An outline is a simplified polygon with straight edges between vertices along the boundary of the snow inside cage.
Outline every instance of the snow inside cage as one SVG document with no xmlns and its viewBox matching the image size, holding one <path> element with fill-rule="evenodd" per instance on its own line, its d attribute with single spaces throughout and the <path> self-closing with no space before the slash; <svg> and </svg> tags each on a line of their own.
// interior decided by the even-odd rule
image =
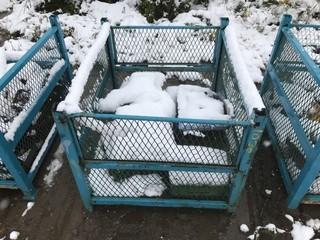
<svg viewBox="0 0 320 240">
<path fill-rule="evenodd" d="M 81 73 L 75 76 L 66 99 L 59 104 L 54 115 L 61 138 L 67 153 L 78 152 L 79 161 L 70 165 L 82 163 L 74 176 L 82 193 L 89 194 L 94 201 L 101 201 L 106 204 L 111 203 L 116 198 L 119 203 L 124 200 L 128 204 L 135 204 L 148 197 L 153 204 L 183 205 L 183 201 L 190 201 L 188 206 L 197 206 L 227 208 L 235 207 L 241 181 L 246 181 L 241 176 L 239 181 L 234 180 L 243 161 L 250 161 L 254 153 L 255 147 L 260 138 L 264 126 L 263 103 L 251 79 L 247 79 L 251 95 L 258 99 L 257 105 L 246 103 L 247 99 L 243 98 L 245 89 L 239 85 L 238 74 L 232 63 L 241 61 L 238 56 L 228 54 L 230 44 L 226 45 L 224 31 L 221 27 L 175 26 L 170 27 L 152 26 L 110 26 L 105 22 L 96 40 L 87 56 L 95 56 L 78 69 L 87 68 L 86 80 Z M 245 130 L 253 133 L 255 139 L 245 138 Z M 244 154 L 247 144 L 253 145 L 248 154 Z M 82 196 L 85 206 L 90 208 L 86 197 Z M 68 161 L 73 161 L 72 154 L 68 154 Z M 229 199 L 234 190 L 236 198 Z M 91 192 L 82 192 L 89 188 Z"/>
<path fill-rule="evenodd" d="M 5 57 L 1 60 L 5 70 L 9 68 L 8 72 L 3 72 L 0 83 L 0 178 L 4 187 L 7 186 L 20 188 L 28 198 L 35 192 L 31 183 L 38 170 L 52 140 L 55 134 L 55 127 L 53 118 L 51 112 L 53 105 L 64 97 L 67 81 L 65 75 L 69 64 L 61 47 L 61 38 L 59 37 L 57 21 L 55 17 L 51 17 L 52 23 L 52 27 L 35 43 L 31 49 L 27 52 L 10 68 Z M 22 181 L 28 188 L 20 186 Z M 11 181 L 10 185 L 7 181 Z"/>
<path fill-rule="evenodd" d="M 315 200 L 312 195 L 316 195 L 320 194 L 320 169 L 316 166 L 316 162 L 319 161 L 320 153 L 319 145 L 320 135 L 320 79 L 319 68 L 320 26 L 304 25 L 292 25 L 287 22 L 291 28 L 283 28 L 287 25 L 282 25 L 279 31 L 281 31 L 281 38 L 274 44 L 278 48 L 271 58 L 272 59 L 268 68 L 268 73 L 265 78 L 262 92 L 264 101 L 268 110 L 270 121 L 269 132 L 273 139 L 273 143 L 275 148 L 281 157 L 280 162 L 280 167 L 284 180 L 290 194 L 289 207 L 297 207 L 306 194 L 306 198 L 308 202 Z M 304 190 L 291 192 L 294 186 Z M 287 20 L 291 18 L 286 16 L 283 21 Z"/>
</svg>

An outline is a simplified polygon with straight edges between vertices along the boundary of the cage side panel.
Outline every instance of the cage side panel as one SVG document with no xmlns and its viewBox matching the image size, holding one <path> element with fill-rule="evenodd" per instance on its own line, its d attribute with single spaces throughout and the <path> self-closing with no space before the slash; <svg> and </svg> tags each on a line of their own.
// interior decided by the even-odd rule
<svg viewBox="0 0 320 240">
<path fill-rule="evenodd" d="M 179 64 L 202 63 L 212 63 L 216 36 L 218 32 L 217 28 L 208 27 L 208 28 L 130 28 L 113 28 L 116 53 L 118 63 L 145 64 Z"/>
<path fill-rule="evenodd" d="M 295 27 L 291 28 L 291 30 L 295 36 L 314 62 L 320 67 L 320 25 L 317 27 L 313 26 Z"/>
<path fill-rule="evenodd" d="M 267 75 L 266 81 L 268 81 L 268 85 L 265 92 L 263 96 L 264 103 L 266 104 L 271 125 L 274 132 L 276 136 L 276 141 L 275 143 L 278 147 L 280 151 L 282 159 L 284 159 L 285 165 L 289 174 L 291 178 L 292 185 L 294 184 L 306 162 L 306 155 L 298 139 L 297 134 L 294 129 L 287 114 L 283 107 L 278 94 L 274 85 L 273 85 L 269 75 Z M 319 181 L 316 179 L 309 189 L 309 193 L 320 194 L 320 188 Z"/>
<path fill-rule="evenodd" d="M 145 170 L 145 165 L 152 162 L 157 163 L 178 164 L 190 164 L 190 166 L 215 166 L 219 167 L 232 166 L 233 154 L 230 150 L 230 143 L 225 129 L 218 130 L 214 126 L 198 124 L 202 131 L 194 131 L 185 135 L 179 128 L 179 123 L 152 121 L 146 121 L 122 119 L 100 119 L 89 117 L 76 117 L 74 121 L 75 130 L 84 160 L 96 160 L 102 164 L 109 161 L 131 162 L 135 164 L 138 160 L 141 164 L 137 164 L 137 170 L 123 169 L 87 169 L 88 179 L 95 196 L 115 197 L 137 197 L 148 196 L 142 191 L 136 196 L 132 192 L 138 191 L 140 184 L 144 184 L 140 189 L 145 189 L 145 185 L 158 184 L 164 193 L 169 185 L 173 192 L 159 196 L 170 198 L 206 199 L 205 192 L 209 191 L 210 199 L 226 199 L 234 173 L 221 171 L 217 172 L 182 171 Z M 195 127 L 196 123 L 182 123 Z M 199 197 L 194 193 L 199 192 Z M 110 181 L 110 185 L 105 184 Z"/>
<path fill-rule="evenodd" d="M 40 94 L 47 89 L 56 74 L 62 67 L 62 57 L 59 51 L 55 36 L 51 36 L 44 44 L 41 48 L 37 49 L 35 54 L 23 66 L 11 80 L 0 92 L 0 132 L 4 135 L 13 129 L 17 128 L 15 121 L 20 118 L 23 119 L 24 114 L 38 102 Z M 14 137 L 16 142 L 14 152 L 19 160 L 21 160 L 24 167 L 28 170 L 40 149 L 43 142 L 53 125 L 53 121 L 48 119 L 51 117 L 50 108 L 54 100 L 57 100 L 58 93 L 55 89 L 33 120 L 30 126 L 22 136 L 22 138 L 17 141 L 17 137 Z M 2 162 L 0 163 L 1 175 L 1 179 L 12 179 L 12 177 Z"/>
<path fill-rule="evenodd" d="M 305 65 L 296 49 L 292 45 L 284 36 L 280 43 L 280 48 L 276 55 L 275 59 L 272 64 L 280 81 L 280 84 L 286 96 L 288 97 L 290 106 L 293 108 L 294 112 L 298 118 L 299 122 L 303 129 L 303 131 L 307 138 L 306 140 L 310 146 L 314 146 L 320 139 L 320 117 L 319 113 L 320 107 L 319 100 L 320 102 L 320 87 L 317 82 L 308 70 L 307 66 Z"/>
</svg>

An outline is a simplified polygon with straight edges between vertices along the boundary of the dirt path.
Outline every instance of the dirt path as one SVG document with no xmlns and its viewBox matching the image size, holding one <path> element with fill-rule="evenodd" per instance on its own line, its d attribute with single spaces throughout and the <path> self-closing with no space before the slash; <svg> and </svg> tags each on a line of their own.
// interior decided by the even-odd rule
<svg viewBox="0 0 320 240">
<path fill-rule="evenodd" d="M 49 188 L 44 185 L 43 178 L 46 172 L 45 165 L 42 169 L 36 183 L 39 188 L 38 198 L 34 206 L 25 217 L 21 217 L 27 203 L 21 199 L 21 195 L 18 191 L 0 190 L 0 199 L 9 198 L 10 206 L 4 210 L 0 210 L 0 237 L 8 236 L 11 231 L 16 230 L 21 233 L 19 239 L 35 240 L 40 239 L 80 239 L 104 239 L 108 240 L 121 239 L 206 239 L 246 239 L 246 235 L 239 231 L 239 225 L 246 222 L 252 230 L 256 226 L 272 223 L 290 232 L 291 224 L 283 215 L 290 212 L 296 219 L 300 217 L 304 219 L 320 216 L 320 206 L 302 206 L 299 210 L 289 211 L 285 208 L 285 193 L 279 177 L 271 148 L 261 147 L 256 157 L 256 161 L 250 174 L 248 184 L 236 213 L 232 216 L 224 211 L 210 210 L 173 208 L 151 208 L 120 206 L 115 207 L 109 206 L 96 206 L 91 214 L 86 212 L 83 207 L 68 166 L 66 161 L 55 179 L 55 185 Z M 262 239 L 291 239 L 289 234 L 285 234 L 274 236 L 266 234 Z M 57 141 L 47 161 L 46 166 L 53 159 L 52 155 L 58 145 Z M 267 188 L 273 191 L 270 197 L 264 191 Z"/>
</svg>

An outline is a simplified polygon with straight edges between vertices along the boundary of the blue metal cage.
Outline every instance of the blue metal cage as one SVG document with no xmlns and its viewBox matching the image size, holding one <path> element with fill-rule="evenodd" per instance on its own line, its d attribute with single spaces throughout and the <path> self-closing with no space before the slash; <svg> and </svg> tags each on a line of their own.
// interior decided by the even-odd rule
<svg viewBox="0 0 320 240">
<path fill-rule="evenodd" d="M 146 206 L 211 208 L 234 210 L 245 183 L 252 159 L 266 123 L 264 111 L 254 111 L 250 114 L 243 98 L 226 43 L 226 38 L 224 30 L 228 24 L 228 19 L 222 19 L 220 26 L 112 26 L 108 39 L 98 56 L 85 85 L 79 106 L 84 111 L 70 114 L 62 111 L 54 111 L 54 118 L 73 174 L 83 202 L 86 208 L 92 210 L 92 205 L 111 204 L 124 204 Z M 105 97 L 113 89 L 118 88 L 126 77 L 137 71 L 159 71 L 171 77 L 173 82 L 183 79 L 197 79 L 200 85 L 205 81 L 212 89 L 229 100 L 234 108 L 234 118 L 227 120 L 209 120 L 161 117 L 119 115 L 112 113 L 100 113 L 96 107 L 98 99 Z M 195 129 L 202 133 L 202 137 L 186 134 L 181 129 L 181 125 L 185 129 Z M 153 194 L 147 189 L 151 185 L 157 187 L 161 194 Z M 125 140 L 114 136 L 120 132 L 126 132 Z"/>
<path fill-rule="evenodd" d="M 295 208 L 299 206 L 300 202 L 309 203 L 320 201 L 320 184 L 319 180 L 320 162 L 320 87 L 320 25 L 292 24 L 290 15 L 285 15 L 282 20 L 275 42 L 273 51 L 267 69 L 261 91 L 262 96 L 268 112 L 268 119 L 267 129 L 277 155 L 278 162 L 283 181 L 288 193 L 288 208 Z"/>
<path fill-rule="evenodd" d="M 32 183 L 53 140 L 56 132 L 56 128 L 52 117 L 51 110 L 54 103 L 61 100 L 66 92 L 66 88 L 72 77 L 72 73 L 63 39 L 63 34 L 57 21 L 57 17 L 50 16 L 51 27 L 33 46 L 26 54 L 21 57 L 0 80 L 0 188 L 19 188 L 23 193 L 25 198 L 31 200 L 35 198 L 36 190 Z"/>
</svg>

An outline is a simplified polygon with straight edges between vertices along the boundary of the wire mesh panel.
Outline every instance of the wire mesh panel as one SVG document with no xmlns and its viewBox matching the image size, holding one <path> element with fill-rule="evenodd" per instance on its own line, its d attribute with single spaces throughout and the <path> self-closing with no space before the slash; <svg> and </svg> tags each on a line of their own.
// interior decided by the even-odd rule
<svg viewBox="0 0 320 240">
<path fill-rule="evenodd" d="M 320 27 L 318 26 L 305 26 L 301 27 L 297 26 L 292 28 L 292 31 L 301 44 L 310 56 L 319 67 L 320 65 Z"/>
<path fill-rule="evenodd" d="M 319 109 L 320 97 L 320 73 L 317 66 L 318 60 L 316 52 L 319 42 L 319 35 L 318 28 L 314 27 L 300 25 L 291 27 L 290 22 L 291 17 L 285 16 L 279 31 L 274 49 L 262 89 L 263 99 L 267 108 L 270 121 L 269 129 L 275 147 L 278 152 L 280 167 L 289 195 L 289 207 L 297 207 L 299 203 L 307 193 L 316 194 L 320 194 L 320 187 L 318 179 L 320 168 L 316 164 L 320 155 L 319 143 L 320 133 Z"/>
<path fill-rule="evenodd" d="M 217 32 L 218 29 L 214 27 L 193 27 L 159 28 L 113 27 L 115 52 L 116 56 L 116 63 L 141 63 L 168 64 L 207 63 L 212 63 L 213 59 L 213 54 Z"/>
<path fill-rule="evenodd" d="M 264 123 L 256 120 L 255 113 L 249 115 L 238 86 L 238 82 L 226 48 L 221 51 L 216 50 L 218 36 L 222 31 L 217 27 L 121 27 L 111 27 L 111 33 L 90 74 L 80 102 L 82 113 L 67 114 L 63 112 L 55 112 L 54 117 L 72 168 L 77 185 L 86 208 L 91 209 L 91 204 L 132 204 L 154 206 L 164 206 L 226 208 L 233 210 L 243 186 L 252 157 L 263 130 Z M 134 72 L 140 72 L 136 76 L 153 76 L 154 72 L 164 80 L 160 90 L 172 101 L 173 117 L 153 115 L 120 115 L 112 111 L 102 111 L 99 99 L 108 97 L 111 91 L 117 91 L 126 86 Z M 227 112 L 231 117 L 226 120 L 194 118 L 183 118 L 178 114 L 177 97 L 173 91 L 182 85 L 206 89 L 206 95 L 214 89 L 216 98 L 223 103 L 222 111 Z M 121 105 L 129 105 L 130 101 Z"/>
<path fill-rule="evenodd" d="M 0 80 L 0 175 L 1 187 L 19 188 L 24 194 L 26 199 L 34 199 L 36 192 L 32 182 L 44 158 L 44 156 L 53 140 L 55 129 L 55 125 L 51 113 L 51 109 L 56 102 L 62 100 L 65 96 L 66 91 L 70 78 L 67 73 L 70 67 L 66 52 L 60 27 L 55 16 L 51 16 L 50 19 L 52 26 L 34 45 Z"/>
<path fill-rule="evenodd" d="M 56 42 L 53 35 L 44 45 L 22 68 L 16 75 L 0 92 L 0 131 L 5 134 L 15 118 L 22 114 L 31 107 L 39 95 L 42 89 L 45 88 L 50 80 L 50 71 L 54 66 L 59 69 L 64 65 L 57 62 L 61 59 L 61 56 Z M 12 139 L 12 136 L 8 137 Z"/>
</svg>

